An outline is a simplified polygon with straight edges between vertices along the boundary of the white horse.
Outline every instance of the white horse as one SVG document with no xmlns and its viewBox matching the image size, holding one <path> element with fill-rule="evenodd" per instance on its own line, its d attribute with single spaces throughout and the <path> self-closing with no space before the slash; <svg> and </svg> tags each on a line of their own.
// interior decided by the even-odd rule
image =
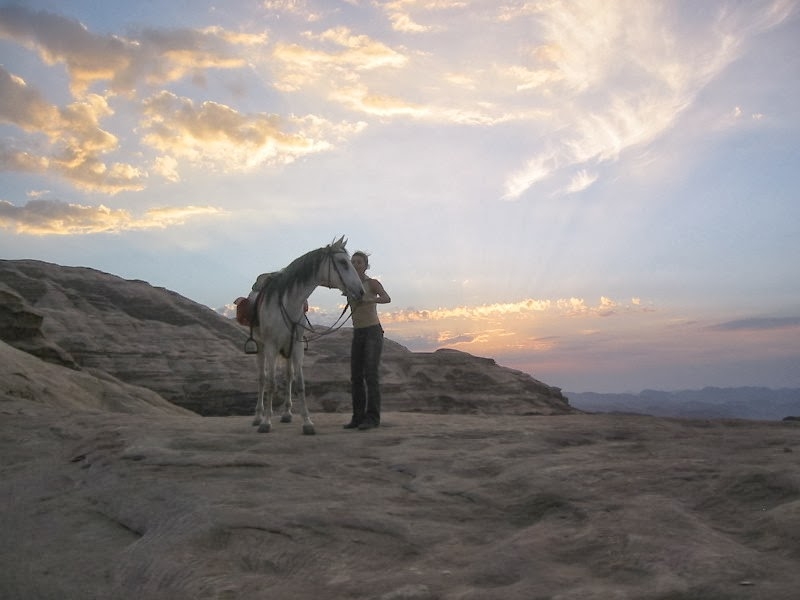
<svg viewBox="0 0 800 600">
<path fill-rule="evenodd" d="M 258 432 L 271 432 L 272 403 L 277 391 L 276 364 L 279 356 L 286 360 L 286 394 L 282 409 L 281 422 L 291 422 L 293 380 L 296 384 L 303 420 L 302 434 L 314 434 L 315 430 L 306 405 L 305 386 L 302 368 L 304 352 L 303 338 L 305 314 L 304 303 L 317 286 L 337 288 L 350 298 L 358 300 L 362 298 L 364 290 L 360 277 L 353 267 L 346 246 L 346 241 L 343 236 L 327 246 L 312 251 L 298 258 L 285 268 L 270 277 L 259 297 L 256 308 L 258 323 L 254 331 L 258 346 L 259 390 L 253 425 L 258 425 Z"/>
</svg>

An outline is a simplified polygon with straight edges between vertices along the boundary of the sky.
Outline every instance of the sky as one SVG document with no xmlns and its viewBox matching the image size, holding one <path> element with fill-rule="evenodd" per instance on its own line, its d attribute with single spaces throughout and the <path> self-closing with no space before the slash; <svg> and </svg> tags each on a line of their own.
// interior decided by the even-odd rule
<svg viewBox="0 0 800 600">
<path fill-rule="evenodd" d="M 0 2 L 0 257 L 87 267 L 164 287 L 221 312 L 249 290 L 258 273 L 280 269 L 299 256 L 345 235 L 350 249 L 370 253 L 370 274 L 382 282 L 393 302 L 379 307 L 387 337 L 416 352 L 452 348 L 494 360 L 568 392 L 628 392 L 748 386 L 800 387 L 800 5 L 791 0 L 619 1 L 571 0 L 172 0 L 31 0 Z M 310 297 L 312 321 L 329 325 L 339 315 L 343 298 L 337 291 L 319 288 Z"/>
</svg>

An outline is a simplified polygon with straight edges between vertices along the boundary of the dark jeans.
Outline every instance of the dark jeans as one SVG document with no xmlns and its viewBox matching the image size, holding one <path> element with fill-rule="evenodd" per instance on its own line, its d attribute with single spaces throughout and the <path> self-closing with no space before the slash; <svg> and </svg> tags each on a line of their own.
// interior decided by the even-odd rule
<svg viewBox="0 0 800 600">
<path fill-rule="evenodd" d="M 353 415 L 353 419 L 357 424 L 367 420 L 376 424 L 380 423 L 380 415 L 381 397 L 379 383 L 379 367 L 383 346 L 384 332 L 380 324 L 362 328 L 354 328 L 351 350 L 351 376 Z"/>
</svg>

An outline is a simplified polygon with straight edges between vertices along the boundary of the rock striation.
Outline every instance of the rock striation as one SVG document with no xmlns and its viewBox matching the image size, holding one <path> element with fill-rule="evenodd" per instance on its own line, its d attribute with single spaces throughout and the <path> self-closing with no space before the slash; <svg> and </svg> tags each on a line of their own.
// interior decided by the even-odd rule
<svg viewBox="0 0 800 600">
<path fill-rule="evenodd" d="M 257 388 L 256 360 L 242 351 L 248 330 L 213 310 L 166 289 L 154 287 L 144 281 L 128 280 L 90 268 L 68 267 L 32 260 L 1 260 L 0 265 L 0 338 L 13 346 L 51 362 L 73 368 L 103 372 L 128 384 L 149 388 L 176 405 L 206 416 L 253 413 Z M 576 412 L 558 389 L 547 385 L 522 372 L 499 366 L 493 360 L 449 349 L 419 354 L 387 339 L 382 363 L 383 409 L 391 411 L 488 414 L 566 414 Z M 305 374 L 310 410 L 349 412 L 349 328 L 311 337 L 306 353 Z"/>
</svg>

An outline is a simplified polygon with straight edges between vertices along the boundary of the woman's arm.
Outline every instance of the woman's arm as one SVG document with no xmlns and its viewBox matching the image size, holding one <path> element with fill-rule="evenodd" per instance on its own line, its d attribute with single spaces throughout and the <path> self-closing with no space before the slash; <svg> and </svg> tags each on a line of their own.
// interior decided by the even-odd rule
<svg viewBox="0 0 800 600">
<path fill-rule="evenodd" d="M 386 291 L 383 286 L 379 281 L 374 279 L 369 280 L 370 290 L 374 296 L 373 302 L 381 304 L 391 303 L 391 297 Z"/>
</svg>

